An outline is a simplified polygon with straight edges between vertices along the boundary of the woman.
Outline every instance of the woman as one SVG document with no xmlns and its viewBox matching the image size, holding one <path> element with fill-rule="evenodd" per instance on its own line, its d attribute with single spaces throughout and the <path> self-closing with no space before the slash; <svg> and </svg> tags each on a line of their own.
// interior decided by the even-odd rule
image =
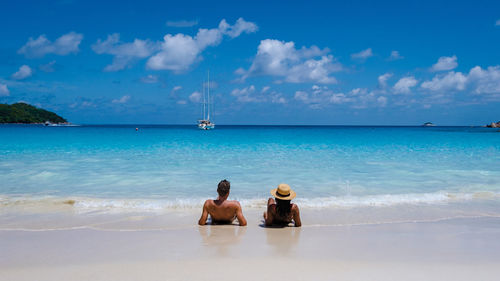
<svg viewBox="0 0 500 281">
<path fill-rule="evenodd" d="M 283 184 L 283 183 L 279 185 L 278 184 L 278 188 L 271 190 L 271 194 L 277 199 L 269 198 L 267 206 L 267 212 L 264 213 L 265 225 L 268 226 L 276 225 L 279 226 L 286 226 L 293 221 L 296 227 L 301 227 L 301 222 L 300 215 L 298 205 L 291 203 L 291 199 L 295 198 L 296 194 L 290 187 L 288 184 Z"/>
</svg>

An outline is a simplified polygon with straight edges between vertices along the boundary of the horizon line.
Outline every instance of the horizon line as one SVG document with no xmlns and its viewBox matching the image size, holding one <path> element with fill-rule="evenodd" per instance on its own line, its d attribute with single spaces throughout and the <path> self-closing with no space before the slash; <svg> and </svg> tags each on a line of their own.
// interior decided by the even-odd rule
<svg viewBox="0 0 500 281">
<path fill-rule="evenodd" d="M 255 126 L 266 127 L 278 127 L 276 126 L 285 127 L 425 127 L 427 126 L 412 124 L 404 124 L 400 125 L 392 124 L 385 125 L 377 124 L 219 124 L 215 126 L 243 126 L 250 127 Z M 86 126 L 196 126 L 196 124 L 171 124 L 163 123 L 165 124 L 155 123 L 73 123 L 69 123 L 73 125 Z M 486 127 L 486 125 L 467 125 L 440 125 L 428 126 L 431 127 Z M 0 123 L 0 125 L 43 125 L 36 123 Z"/>
</svg>

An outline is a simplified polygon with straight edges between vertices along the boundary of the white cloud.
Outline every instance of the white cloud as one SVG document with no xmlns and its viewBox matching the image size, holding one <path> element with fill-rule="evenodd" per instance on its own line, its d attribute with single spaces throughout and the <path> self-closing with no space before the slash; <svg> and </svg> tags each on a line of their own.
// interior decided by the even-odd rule
<svg viewBox="0 0 500 281">
<path fill-rule="evenodd" d="M 368 90 L 365 88 L 355 88 L 351 90 L 349 94 L 353 96 L 359 96 L 367 94 Z"/>
<path fill-rule="evenodd" d="M 307 91 L 304 90 L 295 92 L 294 99 L 307 105 L 313 109 L 319 109 L 332 104 L 349 104 L 350 107 L 360 109 L 371 107 L 386 107 L 388 100 L 386 96 L 380 95 L 385 93 L 385 91 L 370 91 L 365 88 L 354 88 L 346 94 L 342 93 L 337 93 L 325 86 L 313 85 L 311 89 Z"/>
<path fill-rule="evenodd" d="M 296 91 L 294 97 L 294 99 L 301 101 L 305 103 L 307 103 L 309 99 L 309 96 L 307 92 L 303 91 Z"/>
<path fill-rule="evenodd" d="M 382 107 L 385 107 L 387 104 L 387 97 L 383 96 L 379 96 L 377 99 L 378 104 Z"/>
<path fill-rule="evenodd" d="M 182 89 L 182 86 L 177 86 L 173 87 L 172 91 L 178 91 Z"/>
<path fill-rule="evenodd" d="M 22 80 L 32 76 L 32 69 L 27 65 L 22 65 L 17 72 L 13 73 L 11 77 L 16 80 Z"/>
<path fill-rule="evenodd" d="M 180 34 L 173 36 L 169 34 L 164 37 L 164 41 L 162 45 L 162 51 L 151 57 L 147 62 L 147 67 L 156 70 L 166 70 L 181 71 L 185 70 L 195 62 L 201 51 L 196 42 L 191 36 Z"/>
<path fill-rule="evenodd" d="M 287 74 L 289 61 L 299 61 L 298 55 L 293 42 L 285 42 L 277 40 L 267 39 L 261 41 L 258 47 L 257 54 L 249 71 L 250 72 L 283 76 Z"/>
<path fill-rule="evenodd" d="M 255 87 L 254 85 L 250 85 L 250 86 L 240 89 L 235 89 L 231 91 L 231 95 L 236 97 L 238 102 L 245 102 L 243 103 L 250 102 L 264 102 L 265 100 L 254 95 L 255 91 Z"/>
<path fill-rule="evenodd" d="M 333 84 L 338 82 L 334 77 L 329 76 L 332 68 L 333 56 L 329 55 L 327 56 L 322 56 L 319 60 L 311 59 L 307 60 L 301 64 L 295 65 L 290 69 L 285 81 L 295 83 L 308 82 L 315 82 L 325 84 Z"/>
<path fill-rule="evenodd" d="M 500 19 L 499 19 L 495 22 L 495 26 L 500 26 Z"/>
<path fill-rule="evenodd" d="M 27 43 L 22 47 L 18 51 L 19 54 L 24 54 L 28 58 L 42 57 L 48 54 L 67 55 L 73 53 L 77 53 L 79 50 L 79 45 L 83 38 L 83 35 L 75 32 L 70 32 L 56 39 L 55 42 L 51 42 L 45 35 L 40 35 L 38 38 L 34 39 L 30 37 Z"/>
<path fill-rule="evenodd" d="M 244 75 L 246 74 L 246 70 L 243 68 L 241 67 L 237 69 L 233 72 L 237 75 Z"/>
<path fill-rule="evenodd" d="M 208 29 L 199 29 L 197 33 L 194 37 L 180 33 L 175 35 L 169 34 L 165 35 L 162 42 L 153 42 L 149 40 L 136 39 L 132 42 L 126 43 L 120 41 L 120 35 L 116 33 L 109 35 L 106 40 L 98 40 L 91 48 L 98 54 L 109 54 L 114 56 L 112 64 L 106 66 L 105 71 L 116 71 L 124 69 L 130 66 L 136 60 L 150 57 L 146 64 L 149 69 L 158 70 L 169 70 L 180 72 L 187 70 L 193 64 L 201 59 L 201 54 L 208 46 L 215 46 L 221 43 L 224 35 L 234 38 L 243 33 L 255 32 L 258 28 L 254 23 L 248 22 L 240 18 L 234 25 L 230 25 L 223 19 L 220 23 L 218 28 Z M 183 24 L 178 22 L 176 23 L 171 22 L 171 24 Z"/>
<path fill-rule="evenodd" d="M 97 107 L 97 105 L 90 101 L 84 101 L 81 103 L 81 107 L 95 107 L 93 108 Z"/>
<path fill-rule="evenodd" d="M 338 82 L 330 73 L 341 70 L 341 65 L 335 61 L 332 55 L 328 55 L 329 49 L 322 50 L 315 46 L 307 48 L 296 49 L 293 41 L 287 42 L 271 39 L 266 39 L 261 41 L 258 47 L 257 53 L 248 71 L 240 69 L 236 72 L 242 75 L 241 80 L 245 80 L 247 77 L 255 75 L 267 75 L 281 77 L 284 81 L 294 83 L 313 82 L 325 84 L 330 84 Z"/>
<path fill-rule="evenodd" d="M 120 36 L 117 32 L 108 36 L 106 40 L 99 39 L 96 43 L 91 46 L 92 50 L 98 54 L 108 54 L 114 56 L 112 64 L 105 67 L 104 71 L 116 71 L 121 70 L 129 66 L 133 62 L 138 59 L 149 57 L 154 51 L 158 49 L 158 45 L 148 40 L 135 39 L 132 43 L 125 43 L 120 41 Z"/>
<path fill-rule="evenodd" d="M 274 91 L 269 92 L 270 88 L 269 86 L 266 86 L 261 89 L 260 92 L 255 89 L 257 88 L 253 85 L 244 88 L 238 89 L 239 88 L 231 90 L 231 95 L 237 98 L 238 102 L 246 103 L 251 102 L 264 102 L 279 103 L 283 104 L 287 102 L 285 98 L 283 97 L 281 93 Z"/>
<path fill-rule="evenodd" d="M 194 103 L 197 103 L 201 101 L 201 97 L 202 97 L 201 93 L 197 91 L 193 92 L 189 97 L 190 101 Z"/>
<path fill-rule="evenodd" d="M 222 20 L 219 25 L 219 29 L 223 34 L 227 35 L 232 38 L 234 38 L 240 36 L 242 32 L 247 33 L 253 33 L 257 31 L 258 30 L 258 26 L 254 23 L 245 21 L 243 18 L 239 18 L 233 26 L 232 26 L 225 21 L 225 19 Z"/>
<path fill-rule="evenodd" d="M 1 84 L 0 82 L 0 96 L 9 96 L 10 94 L 10 92 L 6 84 Z"/>
<path fill-rule="evenodd" d="M 187 104 L 187 101 L 185 100 L 180 100 L 176 102 L 178 103 L 177 104 L 183 105 Z"/>
<path fill-rule="evenodd" d="M 351 54 L 351 58 L 356 59 L 364 60 L 368 58 L 373 56 L 373 53 L 371 48 L 367 48 L 369 49 L 363 50 L 358 53 Z"/>
<path fill-rule="evenodd" d="M 39 66 L 39 69 L 45 72 L 53 72 L 55 71 L 54 66 L 56 62 L 55 60 L 54 60 L 46 64 L 44 64 Z"/>
<path fill-rule="evenodd" d="M 421 89 L 428 90 L 436 92 L 459 91 L 464 90 L 467 82 L 467 77 L 460 72 L 455 72 L 451 71 L 445 75 L 437 75 L 430 81 L 424 81 L 421 85 Z"/>
<path fill-rule="evenodd" d="M 123 96 L 119 99 L 116 99 L 112 100 L 112 103 L 116 103 L 121 104 L 127 103 L 130 99 L 131 97 L 129 95 L 125 95 Z"/>
<path fill-rule="evenodd" d="M 272 92 L 270 96 L 271 100 L 272 103 L 276 103 L 283 104 L 287 103 L 287 101 L 280 93 Z"/>
<path fill-rule="evenodd" d="M 157 75 L 154 75 L 150 74 L 148 75 L 140 78 L 141 83 L 152 84 L 159 82 L 159 79 Z"/>
<path fill-rule="evenodd" d="M 390 55 L 389 60 L 399 60 L 404 58 L 405 57 L 401 56 L 399 52 L 395 50 L 393 50 Z"/>
<path fill-rule="evenodd" d="M 294 99 L 302 102 L 309 105 L 309 107 L 316 109 L 321 108 L 329 104 L 341 104 L 351 102 L 354 100 L 343 93 L 337 93 L 327 88 L 329 87 L 323 86 L 313 85 L 310 91 L 295 91 Z"/>
<path fill-rule="evenodd" d="M 500 95 L 500 66 L 491 66 L 485 69 L 484 69 L 479 66 L 471 68 L 468 74 L 464 74 L 460 72 L 451 71 L 445 74 L 438 74 L 429 81 L 426 81 L 421 84 L 421 89 L 432 92 L 437 92 L 443 95 L 451 92 L 464 91 L 466 90 L 477 95 Z"/>
<path fill-rule="evenodd" d="M 336 93 L 332 94 L 329 100 L 331 103 L 336 104 L 341 104 L 354 101 L 353 100 L 353 99 L 347 96 L 343 93 Z"/>
<path fill-rule="evenodd" d="M 240 17 L 235 24 L 231 26 L 223 19 L 220 23 L 218 28 L 208 29 L 199 29 L 197 34 L 194 37 L 180 33 L 175 35 L 170 34 L 164 35 L 164 40 L 161 44 L 161 50 L 153 56 L 148 59 L 147 66 L 149 69 L 160 70 L 171 70 L 177 72 L 185 71 L 193 64 L 201 59 L 200 55 L 208 46 L 216 46 L 220 44 L 224 35 L 234 38 L 243 33 L 256 32 L 257 26 L 253 23 L 247 22 Z"/>
<path fill-rule="evenodd" d="M 382 88 L 386 88 L 387 86 L 387 80 L 393 76 L 393 74 L 391 73 L 386 73 L 384 74 L 379 76 L 378 79 L 379 86 Z"/>
<path fill-rule="evenodd" d="M 400 79 L 393 87 L 394 93 L 397 94 L 407 94 L 411 93 L 411 88 L 416 86 L 418 82 L 413 76 L 408 76 Z"/>
<path fill-rule="evenodd" d="M 194 26 L 198 24 L 198 20 L 178 20 L 176 21 L 167 21 L 166 24 L 167 26 L 172 27 L 190 27 Z"/>
<path fill-rule="evenodd" d="M 482 67 L 476 66 L 469 71 L 468 78 L 468 82 L 472 85 L 474 94 L 500 94 L 500 66 L 491 66 L 486 69 L 480 68 Z"/>
<path fill-rule="evenodd" d="M 355 88 L 349 92 L 348 96 L 353 98 L 352 107 L 358 109 L 362 109 L 370 107 L 385 107 L 387 103 L 387 98 L 384 96 L 380 96 L 380 94 L 384 94 L 386 91 L 369 91 L 365 88 Z"/>
<path fill-rule="evenodd" d="M 223 36 L 222 32 L 218 29 L 199 29 L 193 41 L 199 52 L 203 51 L 206 48 L 210 46 L 216 46 L 220 44 L 222 40 Z M 189 38 L 191 38 L 190 35 Z"/>
<path fill-rule="evenodd" d="M 451 57 L 449 57 L 443 56 L 438 59 L 438 62 L 431 67 L 431 71 L 435 71 L 434 72 L 438 71 L 442 71 L 451 70 L 457 67 L 458 65 L 457 61 L 457 57 L 454 55 Z"/>
<path fill-rule="evenodd" d="M 255 92 L 255 87 L 254 85 L 250 85 L 250 86 L 240 89 L 234 89 L 231 93 L 231 95 L 236 96 L 240 96 L 247 95 L 251 93 Z"/>
</svg>

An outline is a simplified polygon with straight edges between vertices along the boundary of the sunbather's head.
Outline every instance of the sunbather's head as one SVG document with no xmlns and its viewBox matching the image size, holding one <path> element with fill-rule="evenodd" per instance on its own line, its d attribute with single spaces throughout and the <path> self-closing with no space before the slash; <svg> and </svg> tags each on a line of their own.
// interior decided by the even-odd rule
<svg viewBox="0 0 500 281">
<path fill-rule="evenodd" d="M 220 197 L 226 197 L 229 195 L 230 189 L 230 182 L 225 179 L 221 181 L 220 182 L 218 185 L 217 191 Z"/>
<path fill-rule="evenodd" d="M 279 184 L 277 188 L 271 190 L 271 194 L 277 199 L 286 200 L 291 200 L 295 198 L 296 194 L 290 187 L 288 184 L 282 183 L 280 184 Z"/>
</svg>

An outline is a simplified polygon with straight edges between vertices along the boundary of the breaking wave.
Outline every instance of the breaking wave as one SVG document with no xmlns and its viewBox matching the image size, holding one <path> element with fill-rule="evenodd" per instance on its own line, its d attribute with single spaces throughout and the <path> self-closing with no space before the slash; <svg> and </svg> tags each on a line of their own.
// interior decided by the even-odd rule
<svg viewBox="0 0 500 281">
<path fill-rule="evenodd" d="M 109 198 L 71 197 L 12 197 L 0 195 L 0 209 L 19 208 L 23 210 L 42 210 L 65 209 L 80 212 L 94 212 L 98 211 L 111 212 L 165 212 L 178 210 L 201 209 L 205 198 L 178 199 L 131 199 Z M 437 192 L 433 193 L 389 194 L 362 196 L 336 196 L 312 198 L 299 198 L 294 201 L 302 208 L 315 209 L 328 208 L 326 209 L 369 207 L 387 207 L 401 205 L 428 205 L 445 204 L 475 200 L 493 200 L 500 199 L 500 193 L 488 192 L 462 193 Z M 243 208 L 265 208 L 267 200 L 266 198 L 235 198 L 240 201 Z"/>
</svg>

